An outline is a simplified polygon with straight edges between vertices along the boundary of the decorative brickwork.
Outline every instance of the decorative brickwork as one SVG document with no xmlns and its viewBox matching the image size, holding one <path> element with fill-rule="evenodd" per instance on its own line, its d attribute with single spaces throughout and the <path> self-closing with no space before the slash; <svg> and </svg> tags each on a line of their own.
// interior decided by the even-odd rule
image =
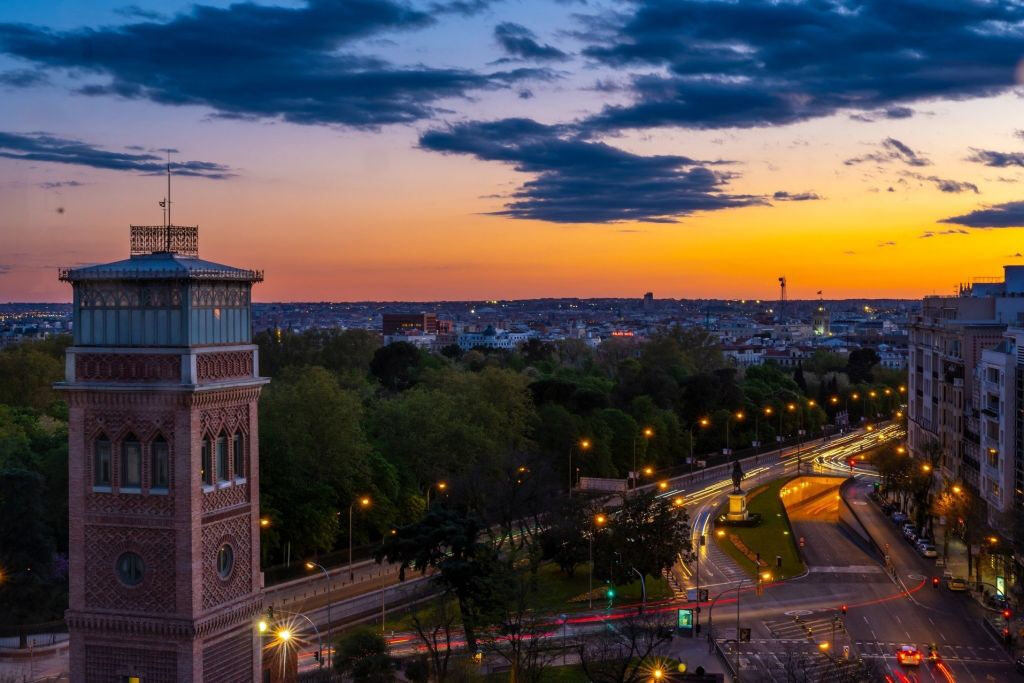
<svg viewBox="0 0 1024 683">
<path fill-rule="evenodd" d="M 232 351 L 230 352 L 208 353 L 200 354 L 196 357 L 198 381 L 203 382 L 220 381 L 228 379 L 253 376 L 254 366 L 253 351 Z"/>
<path fill-rule="evenodd" d="M 93 514 L 119 514 L 143 517 L 168 518 L 172 517 L 174 513 L 174 499 L 171 495 L 102 493 L 87 491 L 85 499 L 86 512 Z"/>
<path fill-rule="evenodd" d="M 251 628 L 243 629 L 225 639 L 206 645 L 203 651 L 203 665 L 204 679 L 210 681 L 217 681 L 223 683 L 250 683 L 254 680 L 253 671 L 253 638 Z"/>
<path fill-rule="evenodd" d="M 174 354 L 105 354 L 81 353 L 75 355 L 75 381 L 134 382 L 178 382 L 181 378 L 181 356 Z"/>
<path fill-rule="evenodd" d="M 173 514 L 174 500 L 166 496 L 144 496 L 145 500 L 140 500 L 137 494 L 119 495 L 93 493 L 95 440 L 101 436 L 111 441 L 111 472 L 114 486 L 120 485 L 120 471 L 121 442 L 130 434 L 141 442 L 143 452 L 142 465 L 142 484 L 147 490 L 152 480 L 151 443 L 160 436 L 168 443 L 168 471 L 173 473 L 175 460 L 173 413 L 161 410 L 106 410 L 86 410 L 83 433 L 85 458 L 83 483 L 86 487 L 86 504 L 88 512 L 112 512 L 123 511 L 130 514 L 165 516 Z"/>
<path fill-rule="evenodd" d="M 212 439 L 221 434 L 231 435 L 240 430 L 247 435 L 248 429 L 249 408 L 248 404 L 229 404 L 222 407 L 213 407 L 203 410 L 200 414 L 200 434 Z"/>
<path fill-rule="evenodd" d="M 204 494 L 202 498 L 202 511 L 204 515 L 213 512 L 239 505 L 247 503 L 249 499 L 248 492 L 249 488 L 247 484 L 232 484 L 232 485 L 216 489 Z"/>
<path fill-rule="evenodd" d="M 177 672 L 175 652 L 150 648 L 120 647 L 105 644 L 85 644 L 85 680 L 89 683 L 121 683 L 130 675 L 138 676 L 147 683 L 178 683 L 179 679 Z"/>
<path fill-rule="evenodd" d="M 89 578 L 86 587 L 85 601 L 87 608 L 109 609 L 133 612 L 168 613 L 175 611 L 175 577 L 174 532 L 170 529 L 85 525 L 85 571 Z M 138 553 L 144 564 L 142 579 L 138 585 L 129 587 L 122 583 L 116 572 L 116 562 L 120 555 L 128 551 Z"/>
<path fill-rule="evenodd" d="M 202 607 L 208 609 L 250 593 L 252 589 L 251 547 L 251 520 L 249 514 L 245 514 L 204 525 L 202 529 Z M 218 551 L 223 544 L 231 545 L 234 560 L 232 570 L 225 579 L 218 574 L 217 559 Z"/>
</svg>

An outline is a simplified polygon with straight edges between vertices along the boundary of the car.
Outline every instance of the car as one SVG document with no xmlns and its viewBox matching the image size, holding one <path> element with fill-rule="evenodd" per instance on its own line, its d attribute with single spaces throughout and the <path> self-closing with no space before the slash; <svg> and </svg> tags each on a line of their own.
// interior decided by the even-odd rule
<svg viewBox="0 0 1024 683">
<path fill-rule="evenodd" d="M 947 580 L 947 587 L 950 591 L 959 592 L 965 592 L 967 589 L 967 582 L 964 578 L 958 577 L 953 577 Z"/>
<path fill-rule="evenodd" d="M 1018 657 L 1015 662 L 1015 668 L 1018 673 L 1024 673 L 1024 657 Z"/>
<path fill-rule="evenodd" d="M 1004 610 L 1009 608 L 1009 602 L 1004 596 L 988 595 L 985 599 L 985 604 L 989 607 L 1000 610 Z"/>
<path fill-rule="evenodd" d="M 893 522 L 898 525 L 902 525 L 906 523 L 908 519 L 907 515 L 898 511 L 893 513 L 891 517 Z"/>
<path fill-rule="evenodd" d="M 897 659 L 900 664 L 906 666 L 919 666 L 921 662 L 921 654 L 915 646 L 909 645 L 902 645 L 897 652 Z"/>
<path fill-rule="evenodd" d="M 933 558 L 937 557 L 937 551 L 935 547 L 931 544 L 927 544 L 920 547 L 919 552 L 923 557 L 928 558 Z"/>
</svg>

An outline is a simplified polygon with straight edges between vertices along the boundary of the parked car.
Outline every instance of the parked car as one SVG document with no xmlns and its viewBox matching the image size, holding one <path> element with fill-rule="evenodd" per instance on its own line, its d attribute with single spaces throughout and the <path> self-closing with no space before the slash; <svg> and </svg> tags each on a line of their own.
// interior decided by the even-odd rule
<svg viewBox="0 0 1024 683">
<path fill-rule="evenodd" d="M 1024 674 L 1024 657 L 1018 657 L 1015 662 L 1015 668 L 1018 673 Z"/>
<path fill-rule="evenodd" d="M 1009 601 L 1004 597 L 991 594 L 986 596 L 985 600 L 985 604 L 989 607 L 1000 610 L 1009 609 Z"/>
<path fill-rule="evenodd" d="M 960 577 L 954 577 L 947 580 L 947 587 L 950 591 L 959 592 L 965 592 L 967 589 L 967 583 L 965 579 Z"/>
<path fill-rule="evenodd" d="M 933 558 L 937 557 L 937 550 L 933 545 L 929 544 L 925 544 L 919 548 L 919 553 L 924 557 L 929 558 Z"/>
<path fill-rule="evenodd" d="M 898 526 L 904 524 L 908 521 L 908 517 L 904 512 L 897 511 L 891 516 L 894 523 L 898 525 Z"/>
</svg>

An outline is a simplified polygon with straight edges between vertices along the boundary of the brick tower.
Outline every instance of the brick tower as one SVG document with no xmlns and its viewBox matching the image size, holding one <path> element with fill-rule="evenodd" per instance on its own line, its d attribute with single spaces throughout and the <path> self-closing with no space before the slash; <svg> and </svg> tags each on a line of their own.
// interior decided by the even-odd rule
<svg viewBox="0 0 1024 683">
<path fill-rule="evenodd" d="M 131 226 L 131 258 L 107 264 L 62 270 L 59 278 L 72 284 L 74 297 L 74 344 L 66 351 L 66 380 L 58 385 L 69 403 L 70 605 L 65 617 L 69 628 L 71 680 L 77 683 L 253 682 L 257 679 L 260 653 L 252 624 L 262 604 L 259 546 L 257 399 L 266 380 L 258 376 L 257 348 L 251 343 L 250 290 L 263 273 L 199 260 L 197 227 Z"/>
</svg>

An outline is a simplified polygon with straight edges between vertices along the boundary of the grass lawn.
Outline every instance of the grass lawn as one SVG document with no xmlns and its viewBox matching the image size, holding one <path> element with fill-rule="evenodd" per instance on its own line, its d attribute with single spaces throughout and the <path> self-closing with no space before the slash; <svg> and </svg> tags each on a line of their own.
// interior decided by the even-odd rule
<svg viewBox="0 0 1024 683">
<path fill-rule="evenodd" d="M 571 612 L 589 609 L 588 588 L 589 564 L 578 566 L 573 577 L 568 579 L 553 563 L 543 563 L 539 569 L 537 590 L 530 594 L 527 604 L 530 608 L 552 614 Z M 615 606 L 641 601 L 642 591 L 640 581 L 616 587 Z M 660 577 L 654 581 L 647 577 L 648 602 L 669 598 L 673 595 L 666 579 Z M 385 630 L 406 631 L 413 628 L 409 610 L 403 610 L 387 620 Z M 594 579 L 594 609 L 607 606 L 603 581 Z M 457 605 L 453 599 L 453 609 L 458 610 Z M 430 609 L 422 606 L 420 610 Z"/>
<path fill-rule="evenodd" d="M 774 578 L 787 578 L 803 574 L 807 570 L 797 552 L 794 538 L 779 493 L 780 489 L 787 483 L 789 479 L 778 479 L 754 491 L 757 495 L 748 500 L 747 511 L 760 513 L 762 521 L 758 526 L 749 528 L 720 526 L 726 533 L 722 536 L 715 532 L 715 540 L 719 547 L 731 557 L 751 576 L 755 576 L 754 563 L 729 538 L 734 535 L 751 551 L 760 553 L 761 559 L 769 565 L 761 570 L 772 571 Z M 775 559 L 778 554 L 782 557 L 782 569 L 775 568 Z"/>
</svg>

